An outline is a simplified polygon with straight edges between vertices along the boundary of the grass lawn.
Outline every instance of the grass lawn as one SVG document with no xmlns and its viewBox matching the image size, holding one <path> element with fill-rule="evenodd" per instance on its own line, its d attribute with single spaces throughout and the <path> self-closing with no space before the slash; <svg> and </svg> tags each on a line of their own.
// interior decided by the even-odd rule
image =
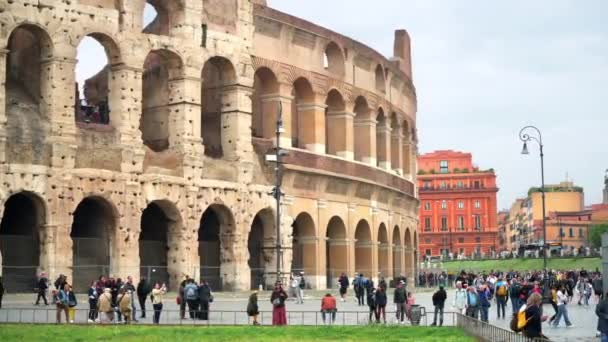
<svg viewBox="0 0 608 342">
<path fill-rule="evenodd" d="M 279 328 L 275 327 L 188 327 L 116 326 L 81 326 L 29 325 L 0 325 L 0 341 L 131 341 L 143 341 L 147 342 L 160 341 L 166 342 L 203 341 L 293 341 L 381 341 L 385 342 L 392 341 L 476 341 L 465 335 L 463 331 L 453 328 L 403 327 L 364 326 L 342 327 L 312 327 L 292 326 Z"/>
<path fill-rule="evenodd" d="M 447 271 L 458 272 L 462 270 L 471 271 L 483 271 L 498 270 L 507 271 L 512 269 L 521 271 L 534 270 L 542 270 L 543 266 L 543 259 L 502 259 L 500 260 L 459 261 L 444 262 L 443 266 Z M 601 258 L 548 258 L 547 263 L 549 269 L 567 270 L 584 268 L 588 270 L 594 270 L 601 267 Z"/>
</svg>

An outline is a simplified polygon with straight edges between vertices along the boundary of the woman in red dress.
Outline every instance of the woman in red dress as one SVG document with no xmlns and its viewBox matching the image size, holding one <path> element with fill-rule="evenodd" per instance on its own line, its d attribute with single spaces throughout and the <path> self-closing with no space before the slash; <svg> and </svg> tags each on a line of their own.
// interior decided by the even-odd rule
<svg viewBox="0 0 608 342">
<path fill-rule="evenodd" d="M 285 302 L 288 297 L 287 293 L 283 289 L 281 283 L 277 282 L 271 296 L 270 300 L 273 307 L 272 325 L 287 325 L 286 311 Z"/>
</svg>

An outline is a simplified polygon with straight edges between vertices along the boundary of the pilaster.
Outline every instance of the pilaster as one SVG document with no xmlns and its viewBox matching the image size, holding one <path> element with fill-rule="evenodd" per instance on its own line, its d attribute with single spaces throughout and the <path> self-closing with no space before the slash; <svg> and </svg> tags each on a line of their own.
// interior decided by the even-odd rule
<svg viewBox="0 0 608 342">
<path fill-rule="evenodd" d="M 376 158 L 376 128 L 377 120 L 369 118 L 365 119 L 359 119 L 355 118 L 354 125 L 354 134 L 357 138 L 355 141 L 355 160 L 375 166 L 377 165 Z"/>
<path fill-rule="evenodd" d="M 348 160 L 354 160 L 354 130 L 353 123 L 356 114 L 344 111 L 339 112 L 328 112 L 326 120 L 327 130 L 326 136 L 327 152 L 329 154 L 338 156 Z"/>
</svg>

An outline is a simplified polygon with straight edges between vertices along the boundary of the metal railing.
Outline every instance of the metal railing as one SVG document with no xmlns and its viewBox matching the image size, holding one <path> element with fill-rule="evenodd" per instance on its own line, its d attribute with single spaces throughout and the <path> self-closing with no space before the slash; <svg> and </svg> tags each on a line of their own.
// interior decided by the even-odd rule
<svg viewBox="0 0 608 342">
<path fill-rule="evenodd" d="M 481 341 L 498 342 L 548 342 L 548 340 L 541 338 L 530 338 L 518 333 L 513 332 L 479 320 L 475 318 L 452 312 L 452 313 L 456 318 L 456 327 L 464 330 L 469 335 L 475 337 Z"/>
</svg>

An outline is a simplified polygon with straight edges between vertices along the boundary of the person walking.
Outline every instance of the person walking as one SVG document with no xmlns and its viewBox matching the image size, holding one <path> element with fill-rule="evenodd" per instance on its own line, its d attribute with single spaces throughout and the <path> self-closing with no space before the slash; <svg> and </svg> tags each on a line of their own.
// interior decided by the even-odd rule
<svg viewBox="0 0 608 342">
<path fill-rule="evenodd" d="M 194 319 L 197 318 L 199 309 L 199 288 L 193 279 L 188 279 L 187 283 L 184 288 L 184 299 L 186 300 L 190 319 Z"/>
<path fill-rule="evenodd" d="M 335 321 L 337 309 L 336 299 L 330 293 L 326 293 L 326 295 L 322 298 L 321 303 L 321 312 L 323 323 L 327 325 L 327 321 L 331 326 Z M 328 318 L 328 321 L 325 320 Z"/>
<path fill-rule="evenodd" d="M 542 327 L 541 323 L 547 320 L 547 316 L 542 316 L 540 307 L 542 304 L 542 295 L 534 293 L 528 297 L 526 309 L 525 310 L 526 324 L 522 331 L 523 335 L 529 338 L 546 338 L 542 333 Z"/>
<path fill-rule="evenodd" d="M 258 297 L 258 293 L 259 292 L 255 291 L 249 296 L 247 308 L 247 312 L 248 316 L 252 318 L 253 322 L 251 323 L 255 326 L 260 324 L 257 320 L 258 314 L 259 316 Z"/>
<path fill-rule="evenodd" d="M 154 311 L 153 322 L 155 324 L 159 324 L 162 311 L 163 307 L 163 297 L 166 293 L 166 288 L 165 284 L 160 285 L 159 283 L 156 283 L 151 293 L 152 297 L 152 302 Z"/>
<path fill-rule="evenodd" d="M 69 323 L 74 323 L 76 310 L 77 302 L 76 296 L 72 290 L 72 289 L 71 285 L 67 284 L 65 286 L 65 291 L 64 291 L 68 299 L 68 307 L 69 319 Z"/>
<path fill-rule="evenodd" d="M 571 327 L 572 323 L 570 322 L 566 303 L 567 303 L 568 299 L 564 289 L 560 288 L 557 292 L 557 314 L 552 323 L 554 327 L 558 327 L 560 321 L 563 316 L 565 323 L 567 327 Z"/>
<path fill-rule="evenodd" d="M 520 297 L 521 287 L 517 279 L 513 278 L 509 287 L 509 295 L 511 302 L 512 310 L 513 314 L 517 313 L 518 312 L 520 307 L 521 307 Z"/>
<path fill-rule="evenodd" d="M 400 281 L 396 288 L 394 292 L 394 296 L 393 300 L 396 306 L 396 318 L 398 323 L 403 324 L 405 323 L 404 319 L 405 313 L 405 305 L 407 297 L 405 286 L 403 281 Z"/>
<path fill-rule="evenodd" d="M 364 279 L 363 274 L 359 274 L 354 278 L 353 283 L 353 285 L 357 300 L 359 306 L 361 306 L 365 305 L 364 292 Z"/>
<path fill-rule="evenodd" d="M 88 291 L 89 312 L 88 315 L 88 323 L 94 323 L 98 317 L 97 313 L 98 295 L 97 285 L 97 281 L 93 281 Z"/>
<path fill-rule="evenodd" d="M 0 310 L 2 307 L 2 301 L 5 290 L 4 287 L 2 276 L 0 276 Z"/>
<path fill-rule="evenodd" d="M 601 274 L 597 273 L 592 281 L 592 285 L 594 293 L 596 298 L 596 302 L 599 304 L 603 297 L 603 280 Z"/>
<path fill-rule="evenodd" d="M 376 310 L 376 320 L 379 324 L 380 318 L 381 317 L 382 317 L 383 323 L 386 324 L 386 313 L 387 297 L 386 290 L 383 286 L 379 285 L 377 289 L 375 294 Z"/>
<path fill-rule="evenodd" d="M 118 301 L 118 309 L 122 314 L 124 318 L 125 324 L 130 324 L 132 316 L 132 298 L 131 291 L 126 287 L 124 287 L 119 290 Z"/>
<path fill-rule="evenodd" d="M 272 325 L 276 325 L 279 326 L 287 324 L 286 311 L 285 302 L 288 297 L 287 293 L 284 291 L 280 282 L 277 282 L 271 295 L 270 301 L 273 307 L 272 321 Z"/>
<path fill-rule="evenodd" d="M 129 292 L 129 296 L 131 307 L 131 321 L 136 322 L 138 322 L 136 315 L 135 297 L 136 290 L 135 286 L 133 282 L 132 276 L 128 276 L 127 278 L 127 282 L 123 285 L 127 290 Z"/>
<path fill-rule="evenodd" d="M 179 312 L 180 318 L 181 320 L 185 319 L 185 315 L 186 305 L 187 302 L 184 296 L 184 290 L 185 286 L 189 283 L 190 277 L 185 275 L 185 279 L 181 282 L 178 292 L 178 298 Z"/>
<path fill-rule="evenodd" d="M 407 319 L 411 322 L 412 318 L 411 313 L 411 309 L 414 304 L 415 306 L 415 298 L 412 292 L 410 291 L 411 292 L 407 292 L 406 309 L 406 315 Z"/>
<path fill-rule="evenodd" d="M 597 306 L 595 312 L 598 317 L 598 321 L 597 328 L 600 334 L 601 342 L 608 342 L 608 292 L 606 294 Z"/>
<path fill-rule="evenodd" d="M 508 299 L 508 283 L 500 276 L 497 281 L 495 285 L 495 293 L 497 308 L 497 316 L 499 320 L 502 316 L 502 319 L 506 319 L 506 307 Z"/>
<path fill-rule="evenodd" d="M 554 310 L 554 314 L 549 318 L 549 323 L 551 324 L 558 314 L 558 302 L 559 302 L 557 294 L 558 290 L 557 285 L 553 285 L 552 287 L 551 285 L 551 297 L 550 302 Z M 567 295 L 565 289 L 562 291 L 566 297 L 566 302 L 567 300 Z"/>
<path fill-rule="evenodd" d="M 347 290 L 349 285 L 349 280 L 345 273 L 342 273 L 339 278 L 338 280 L 339 286 L 339 291 L 342 303 L 346 301 Z"/>
<path fill-rule="evenodd" d="M 200 304 L 200 320 L 209 320 L 210 303 L 213 302 L 213 297 L 211 289 L 206 280 L 202 279 L 198 289 L 198 292 Z"/>
<path fill-rule="evenodd" d="M 45 305 L 49 305 L 49 304 L 47 300 L 47 291 L 49 286 L 48 283 L 48 278 L 47 278 L 45 273 L 41 273 L 38 281 L 37 288 L 37 298 L 35 304 L 35 305 L 39 305 L 40 299 L 43 299 L 43 301 Z"/>
<path fill-rule="evenodd" d="M 152 290 L 150 284 L 146 279 L 145 277 L 142 277 L 139 282 L 136 289 L 139 303 L 140 304 L 141 314 L 140 318 L 146 318 L 146 307 L 145 305 L 147 298 L 150 294 Z"/>
<path fill-rule="evenodd" d="M 300 272 L 297 278 L 298 280 L 298 287 L 296 288 L 297 298 L 297 302 L 301 304 L 304 304 L 303 297 L 304 299 L 304 290 L 306 286 L 306 281 L 304 277 L 304 272 Z"/>
<path fill-rule="evenodd" d="M 370 324 L 378 320 L 376 309 L 375 295 L 375 291 L 372 291 L 367 293 L 367 304 L 369 308 L 369 319 L 368 321 Z"/>
<path fill-rule="evenodd" d="M 479 313 L 480 300 L 479 295 L 476 290 L 474 286 L 469 286 L 467 289 L 467 296 L 466 315 L 473 318 L 478 319 Z"/>
<path fill-rule="evenodd" d="M 479 294 L 480 320 L 483 322 L 489 323 L 489 309 L 491 305 L 491 295 L 490 290 L 489 290 L 487 285 L 483 284 L 480 289 Z"/>
<path fill-rule="evenodd" d="M 299 280 L 296 274 L 292 273 L 290 276 L 290 284 L 288 296 L 295 298 L 296 302 L 296 304 L 299 302 L 297 298 L 298 294 Z"/>
<path fill-rule="evenodd" d="M 461 281 L 457 281 L 456 284 L 456 290 L 455 292 L 452 306 L 460 313 L 462 314 L 466 314 L 467 298 L 467 293 L 466 289 L 463 288 L 463 285 Z"/>
<path fill-rule="evenodd" d="M 447 298 L 447 294 L 445 290 L 443 285 L 439 285 L 439 290 L 434 293 L 432 297 L 432 301 L 434 306 L 434 315 L 433 322 L 431 326 L 437 326 L 437 317 L 439 313 L 439 326 L 443 326 L 443 318 L 444 308 L 445 302 Z"/>
<path fill-rule="evenodd" d="M 64 314 L 65 316 L 66 323 L 69 323 L 69 311 L 68 313 L 69 308 L 68 304 L 69 300 L 63 289 L 61 290 L 53 290 L 53 300 L 56 305 L 56 323 L 59 324 L 61 323 L 61 315 Z"/>
</svg>

